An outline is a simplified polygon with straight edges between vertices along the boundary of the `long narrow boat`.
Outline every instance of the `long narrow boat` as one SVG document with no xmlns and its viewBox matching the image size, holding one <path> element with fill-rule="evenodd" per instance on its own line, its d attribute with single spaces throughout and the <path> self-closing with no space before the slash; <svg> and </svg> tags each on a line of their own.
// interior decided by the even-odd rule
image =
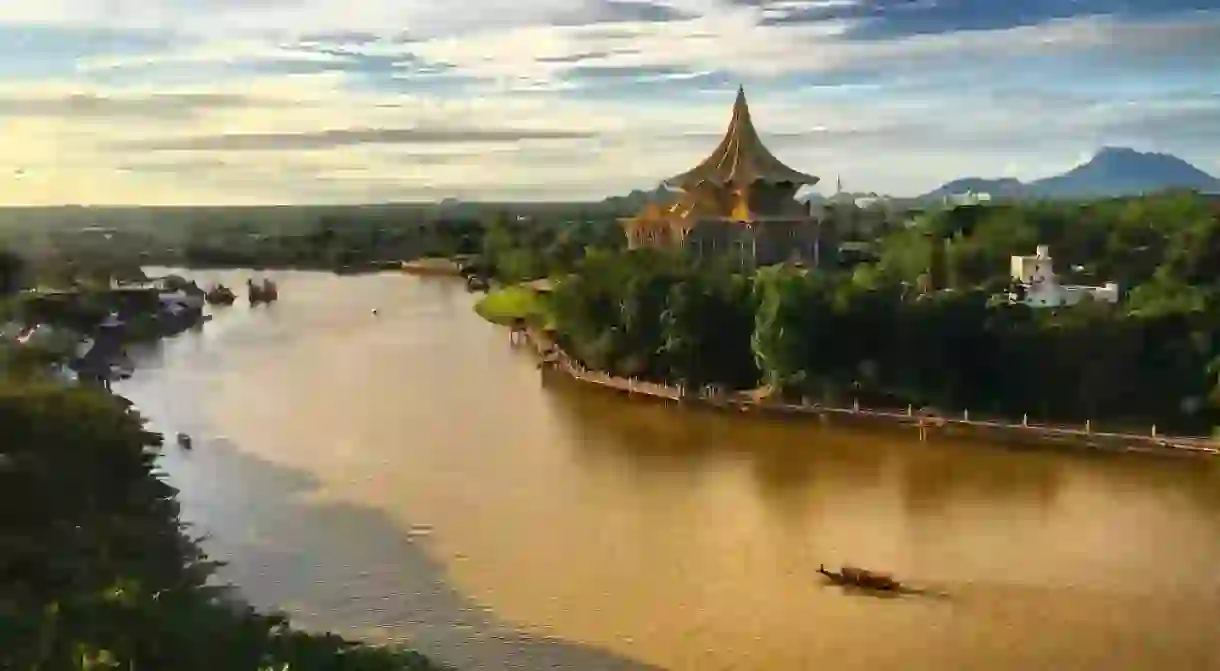
<svg viewBox="0 0 1220 671">
<path fill-rule="evenodd" d="M 830 571 L 820 564 L 818 572 L 835 584 L 884 591 L 899 591 L 903 588 L 900 583 L 887 574 L 877 573 L 863 569 L 847 566 L 842 567 L 839 572 Z"/>
</svg>

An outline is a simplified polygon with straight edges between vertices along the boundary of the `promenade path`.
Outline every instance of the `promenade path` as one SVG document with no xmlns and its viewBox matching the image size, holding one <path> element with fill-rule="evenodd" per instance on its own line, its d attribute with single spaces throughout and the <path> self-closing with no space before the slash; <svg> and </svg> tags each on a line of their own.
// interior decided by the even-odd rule
<svg viewBox="0 0 1220 671">
<path fill-rule="evenodd" d="M 904 409 L 885 409 L 803 403 L 798 404 L 756 399 L 742 393 L 732 394 L 710 392 L 706 390 L 691 391 L 678 386 L 612 376 L 600 371 L 586 369 L 568 355 L 544 333 L 534 329 L 514 330 L 514 342 L 522 342 L 534 349 L 545 365 L 549 365 L 580 382 L 628 394 L 663 400 L 778 414 L 797 414 L 846 417 L 919 427 L 922 437 L 932 428 L 962 427 L 1004 436 L 1098 448 L 1117 448 L 1122 451 L 1138 452 L 1191 454 L 1203 456 L 1220 456 L 1220 441 L 1205 437 L 1160 435 L 1152 425 L 1147 433 L 1137 433 L 1093 430 L 1091 425 L 1065 425 L 983 418 L 970 419 L 968 411 L 959 417 L 930 414 L 911 407 Z"/>
</svg>

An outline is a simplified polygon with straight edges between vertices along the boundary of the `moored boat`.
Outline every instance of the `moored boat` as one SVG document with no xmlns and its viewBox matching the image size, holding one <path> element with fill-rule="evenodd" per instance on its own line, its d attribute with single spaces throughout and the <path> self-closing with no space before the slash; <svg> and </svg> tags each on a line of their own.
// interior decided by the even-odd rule
<svg viewBox="0 0 1220 671">
<path fill-rule="evenodd" d="M 478 275 L 469 275 L 466 281 L 468 291 L 473 292 L 486 292 L 489 288 L 489 284 L 486 278 Z"/>
<path fill-rule="evenodd" d="M 248 299 L 251 305 L 262 303 L 269 303 L 278 300 L 278 289 L 275 283 L 269 279 L 265 279 L 260 283 L 255 283 L 253 279 L 247 279 L 247 287 Z"/>
<path fill-rule="evenodd" d="M 208 304 L 215 305 L 230 305 L 234 303 L 236 299 L 236 294 L 230 289 L 222 284 L 217 284 L 208 290 L 205 295 L 205 299 Z"/>
</svg>

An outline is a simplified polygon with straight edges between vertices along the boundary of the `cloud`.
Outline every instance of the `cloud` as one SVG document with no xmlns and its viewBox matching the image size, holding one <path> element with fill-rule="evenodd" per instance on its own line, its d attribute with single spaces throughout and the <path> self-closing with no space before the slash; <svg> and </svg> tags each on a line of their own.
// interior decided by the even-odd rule
<svg viewBox="0 0 1220 671">
<path fill-rule="evenodd" d="M 786 25 L 832 21 L 851 21 L 852 27 L 847 36 L 852 39 L 878 40 L 927 35 L 940 35 L 968 31 L 993 31 L 1042 25 L 1059 20 L 1104 17 L 1121 22 L 1148 21 L 1181 16 L 1193 12 L 1215 10 L 1215 4 L 1209 0 L 1073 0 L 1069 2 L 1054 0 L 1011 0 L 1007 2 L 993 2 L 986 0 L 734 0 L 734 4 L 755 8 L 760 13 L 762 25 Z"/>
<path fill-rule="evenodd" d="M 581 3 L 570 12 L 561 13 L 551 18 L 550 24 L 558 26 L 569 25 L 575 26 L 630 22 L 655 22 L 659 23 L 692 19 L 697 15 L 666 4 L 640 0 L 601 0 Z"/>
<path fill-rule="evenodd" d="M 591 137 L 588 132 L 557 130 L 480 129 L 356 128 L 323 130 L 309 133 L 231 133 L 166 140 L 153 139 L 115 144 L 115 149 L 165 151 L 260 151 L 328 149 L 368 144 L 447 144 L 478 143 L 516 143 L 521 141 L 579 139 Z"/>
<path fill-rule="evenodd" d="M 1148 59 L 1175 57 L 1216 62 L 1220 57 L 1220 18 L 1215 14 L 1143 23 L 1125 23 L 1112 18 L 1075 19 L 997 31 L 981 30 L 864 40 L 852 37 L 859 26 L 843 19 L 779 26 L 760 26 L 760 10 L 746 9 L 686 21 L 616 24 L 611 32 L 598 26 L 551 27 L 529 26 L 489 33 L 424 40 L 407 45 L 413 54 L 428 60 L 443 62 L 473 77 L 491 81 L 562 82 L 574 67 L 647 71 L 662 68 L 697 73 L 729 71 L 741 79 L 764 80 L 787 76 L 845 72 L 887 74 L 906 73 L 935 68 L 948 72 L 972 61 L 985 60 L 998 67 L 1007 59 L 1053 55 L 1065 61 L 1089 56 L 1135 64 Z"/>
<path fill-rule="evenodd" d="M 1194 99 L 1181 99 L 1143 106 L 1132 113 L 1123 114 L 1121 109 L 1115 109 L 1111 119 L 1101 125 L 1098 134 L 1138 140 L 1151 146 L 1174 144 L 1184 145 L 1195 144 L 1208 145 L 1215 142 L 1220 128 L 1220 93 Z"/>
<path fill-rule="evenodd" d="M 66 95 L 47 97 L 0 97 L 0 117 L 30 116 L 35 117 L 84 118 L 119 120 L 160 119 L 188 120 L 207 110 L 241 108 L 251 105 L 251 100 L 248 96 L 230 93 L 200 93 L 152 94 L 135 97 L 119 98 L 90 93 L 74 93 Z"/>
<path fill-rule="evenodd" d="M 78 61 L 100 52 L 129 56 L 158 53 L 176 47 L 175 42 L 170 35 L 107 29 L 102 27 L 75 26 L 59 27 L 44 25 L 7 25 L 0 21 L 0 80 L 17 81 L 28 81 L 67 75 L 73 72 Z"/>
<path fill-rule="evenodd" d="M 0 180 L 0 202 L 282 202 L 459 197 L 552 199 L 602 196 L 643 186 L 690 167 L 709 153 L 725 127 L 736 86 L 745 83 L 758 128 L 779 158 L 832 184 L 837 173 L 853 188 L 916 194 L 963 174 L 1005 174 L 1029 179 L 1060 170 L 1099 145 L 1118 144 L 1173 152 L 1206 167 L 1220 151 L 1220 82 L 1220 11 L 1200 11 L 1201 0 L 1109 0 L 982 2 L 971 0 L 473 0 L 459 7 L 420 0 L 345 2 L 338 0 L 43 0 L 0 4 L 0 175 L 22 170 L 22 180 Z"/>
<path fill-rule="evenodd" d="M 206 174 L 228 170 L 234 167 L 233 163 L 222 159 L 201 157 L 193 157 L 189 159 L 180 159 L 169 161 L 154 161 L 142 160 L 116 164 L 115 170 L 122 173 L 138 173 L 160 175 L 179 175 Z"/>
</svg>

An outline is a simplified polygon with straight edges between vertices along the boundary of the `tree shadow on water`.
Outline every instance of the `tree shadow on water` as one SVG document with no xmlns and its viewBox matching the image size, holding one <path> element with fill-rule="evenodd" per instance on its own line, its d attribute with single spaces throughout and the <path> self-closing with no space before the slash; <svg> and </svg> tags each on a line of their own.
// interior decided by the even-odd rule
<svg viewBox="0 0 1220 671">
<path fill-rule="evenodd" d="M 808 417 L 796 419 L 713 409 L 692 404 L 684 406 L 625 397 L 562 379 L 552 384 L 551 404 L 566 425 L 575 432 L 571 444 L 584 453 L 596 451 L 645 470 L 660 463 L 694 469 L 728 459 L 748 462 L 762 492 L 783 497 L 794 491 L 808 490 L 819 481 L 837 480 L 861 487 L 874 486 L 881 478 L 888 452 L 875 446 L 855 444 L 856 436 L 868 436 L 838 427 L 827 427 Z"/>
<path fill-rule="evenodd" d="M 215 559 L 227 562 L 218 577 L 237 586 L 242 597 L 261 609 L 283 609 L 302 627 L 330 629 L 347 636 L 382 641 L 402 641 L 434 659 L 461 669 L 647 669 L 656 668 L 593 647 L 521 633 L 448 584 L 444 567 L 430 556 L 423 546 L 431 529 L 420 524 L 405 531 L 380 511 L 355 505 L 311 502 L 306 498 L 320 486 L 312 474 L 279 466 L 238 450 L 223 438 L 199 441 L 190 453 L 168 446 L 160 464 L 179 493 L 184 521 L 192 524 L 192 533 L 205 535 L 204 548 Z"/>
</svg>

